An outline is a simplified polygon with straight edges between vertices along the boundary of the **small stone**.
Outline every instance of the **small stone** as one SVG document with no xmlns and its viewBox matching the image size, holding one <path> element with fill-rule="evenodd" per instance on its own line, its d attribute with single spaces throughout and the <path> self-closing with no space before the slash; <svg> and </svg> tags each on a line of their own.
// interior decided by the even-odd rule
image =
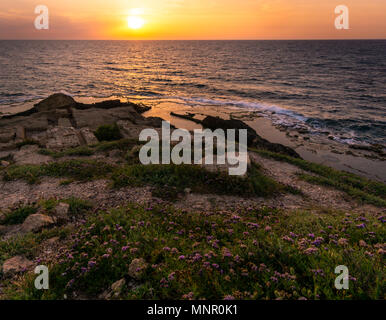
<svg viewBox="0 0 386 320">
<path fill-rule="evenodd" d="M 3 160 L 1 162 L 1 166 L 6 167 L 10 165 L 11 164 L 7 161 Z"/>
<path fill-rule="evenodd" d="M 48 245 L 49 244 L 53 244 L 57 242 L 57 240 L 58 242 L 60 238 L 58 237 L 53 237 L 47 240 Z"/>
<path fill-rule="evenodd" d="M 33 262 L 22 256 L 16 256 L 14 257 L 9 259 L 4 262 L 2 269 L 4 275 L 7 276 L 13 275 L 13 274 L 22 272 L 32 267 L 33 263 Z"/>
<path fill-rule="evenodd" d="M 122 291 L 126 283 L 125 279 L 120 279 L 111 285 L 111 289 L 113 292 L 114 296 L 119 296 L 119 295 Z"/>
<path fill-rule="evenodd" d="M 141 276 L 143 272 L 147 267 L 148 266 L 144 259 L 140 258 L 138 259 L 133 259 L 133 260 L 129 266 L 129 270 L 128 275 L 133 278 L 138 280 Z"/>
<path fill-rule="evenodd" d="M 35 232 L 39 231 L 45 227 L 49 226 L 55 223 L 54 219 L 51 217 L 46 215 L 40 214 L 35 214 L 28 216 L 24 222 L 21 227 L 21 231 L 26 233 L 29 232 Z"/>
<path fill-rule="evenodd" d="M 59 222 L 65 222 L 69 220 L 69 216 L 68 215 L 70 207 L 70 205 L 62 202 L 58 204 L 55 209 L 55 215 L 58 219 Z"/>
<path fill-rule="evenodd" d="M 192 190 L 189 188 L 185 188 L 184 191 L 186 194 L 190 194 Z"/>
</svg>

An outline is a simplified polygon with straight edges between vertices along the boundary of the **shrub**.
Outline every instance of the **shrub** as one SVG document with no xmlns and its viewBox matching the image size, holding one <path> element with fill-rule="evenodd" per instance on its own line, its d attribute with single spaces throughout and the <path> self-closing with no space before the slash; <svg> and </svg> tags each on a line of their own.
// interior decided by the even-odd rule
<svg viewBox="0 0 386 320">
<path fill-rule="evenodd" d="M 123 139 L 118 126 L 115 124 L 113 125 L 105 125 L 101 126 L 96 130 L 95 135 L 99 141 L 111 141 Z"/>
</svg>

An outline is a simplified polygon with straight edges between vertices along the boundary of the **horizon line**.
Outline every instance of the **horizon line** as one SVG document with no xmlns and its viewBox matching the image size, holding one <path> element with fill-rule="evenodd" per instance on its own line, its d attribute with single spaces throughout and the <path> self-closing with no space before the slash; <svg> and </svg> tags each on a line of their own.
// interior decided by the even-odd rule
<svg viewBox="0 0 386 320">
<path fill-rule="evenodd" d="M 339 41 L 372 40 L 386 40 L 386 38 L 345 38 L 341 39 L 329 38 L 304 38 L 296 39 L 291 38 L 287 39 L 0 39 L 0 41 Z"/>
</svg>

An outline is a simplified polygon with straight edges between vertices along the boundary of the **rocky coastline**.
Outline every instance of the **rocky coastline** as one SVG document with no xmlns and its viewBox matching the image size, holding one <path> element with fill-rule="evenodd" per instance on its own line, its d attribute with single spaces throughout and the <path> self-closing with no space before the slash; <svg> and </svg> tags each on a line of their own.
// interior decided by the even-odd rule
<svg viewBox="0 0 386 320">
<path fill-rule="evenodd" d="M 376 273 L 382 269 L 381 259 L 386 249 L 382 232 L 386 202 L 386 184 L 304 160 L 295 149 L 263 138 L 248 123 L 236 118 L 223 119 L 212 114 L 198 118 L 195 114 L 171 112 L 171 116 L 189 121 L 208 129 L 248 129 L 249 164 L 248 173 L 245 177 L 230 178 L 217 166 L 144 166 L 138 163 L 139 133 L 146 128 L 161 130 L 163 118 L 145 115 L 152 109 L 141 104 L 111 100 L 88 104 L 75 101 L 72 97 L 59 93 L 51 96 L 34 105 L 30 110 L 0 118 L 0 267 L 0 298 L 8 299 L 13 297 L 33 299 L 47 298 L 58 299 L 148 299 L 224 298 L 229 295 L 235 298 L 282 298 L 286 299 L 313 298 L 315 281 L 301 275 L 301 269 L 313 274 L 319 262 L 323 262 L 326 270 L 335 266 L 323 250 L 334 253 L 338 260 L 345 255 L 363 254 L 362 264 L 371 263 L 375 268 L 366 279 L 359 279 L 359 283 L 376 282 Z M 39 292 L 29 296 L 33 268 L 41 264 L 49 265 L 57 278 L 61 274 L 66 280 L 63 287 L 58 280 L 50 293 Z M 174 277 L 182 280 L 190 271 L 183 264 L 204 263 L 196 269 L 198 275 L 207 273 L 217 279 L 217 269 L 222 268 L 219 283 L 224 283 L 215 288 L 212 295 L 206 292 L 200 276 L 193 274 L 184 280 L 189 290 L 173 284 Z M 364 296 L 376 299 L 376 294 L 370 289 L 359 294 L 354 287 L 350 293 L 351 297 Z M 283 246 L 300 258 L 289 265 Z M 94 291 L 88 289 L 88 274 L 98 281 Z M 290 281 L 295 289 L 279 284 L 276 291 L 270 289 L 281 281 Z M 324 289 L 329 294 L 345 299 L 343 293 Z M 284 267 L 279 270 L 271 257 L 272 253 Z M 256 294 L 249 283 L 260 283 Z M 238 277 L 251 277 L 251 281 L 237 281 Z M 104 264 L 105 259 L 118 259 L 112 264 Z M 103 280 L 99 273 L 99 268 L 108 275 Z M 299 265 L 306 258 L 306 266 Z M 75 280 L 80 285 L 71 287 Z"/>
</svg>

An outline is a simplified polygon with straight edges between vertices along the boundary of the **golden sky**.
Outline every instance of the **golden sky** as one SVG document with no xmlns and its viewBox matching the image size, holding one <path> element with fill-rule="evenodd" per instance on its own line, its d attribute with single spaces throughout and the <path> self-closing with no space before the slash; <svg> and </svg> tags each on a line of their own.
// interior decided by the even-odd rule
<svg viewBox="0 0 386 320">
<path fill-rule="evenodd" d="M 0 39 L 161 39 L 294 39 L 386 39 L 386 0 L 140 0 L 0 0 Z M 39 4 L 47 6 L 50 14 L 49 30 L 36 30 L 34 26 L 35 8 Z M 335 30 L 335 7 L 342 4 L 349 8 L 350 30 Z M 143 26 L 138 29 L 129 28 L 128 16 L 135 16 L 131 21 L 131 26 Z"/>
</svg>

